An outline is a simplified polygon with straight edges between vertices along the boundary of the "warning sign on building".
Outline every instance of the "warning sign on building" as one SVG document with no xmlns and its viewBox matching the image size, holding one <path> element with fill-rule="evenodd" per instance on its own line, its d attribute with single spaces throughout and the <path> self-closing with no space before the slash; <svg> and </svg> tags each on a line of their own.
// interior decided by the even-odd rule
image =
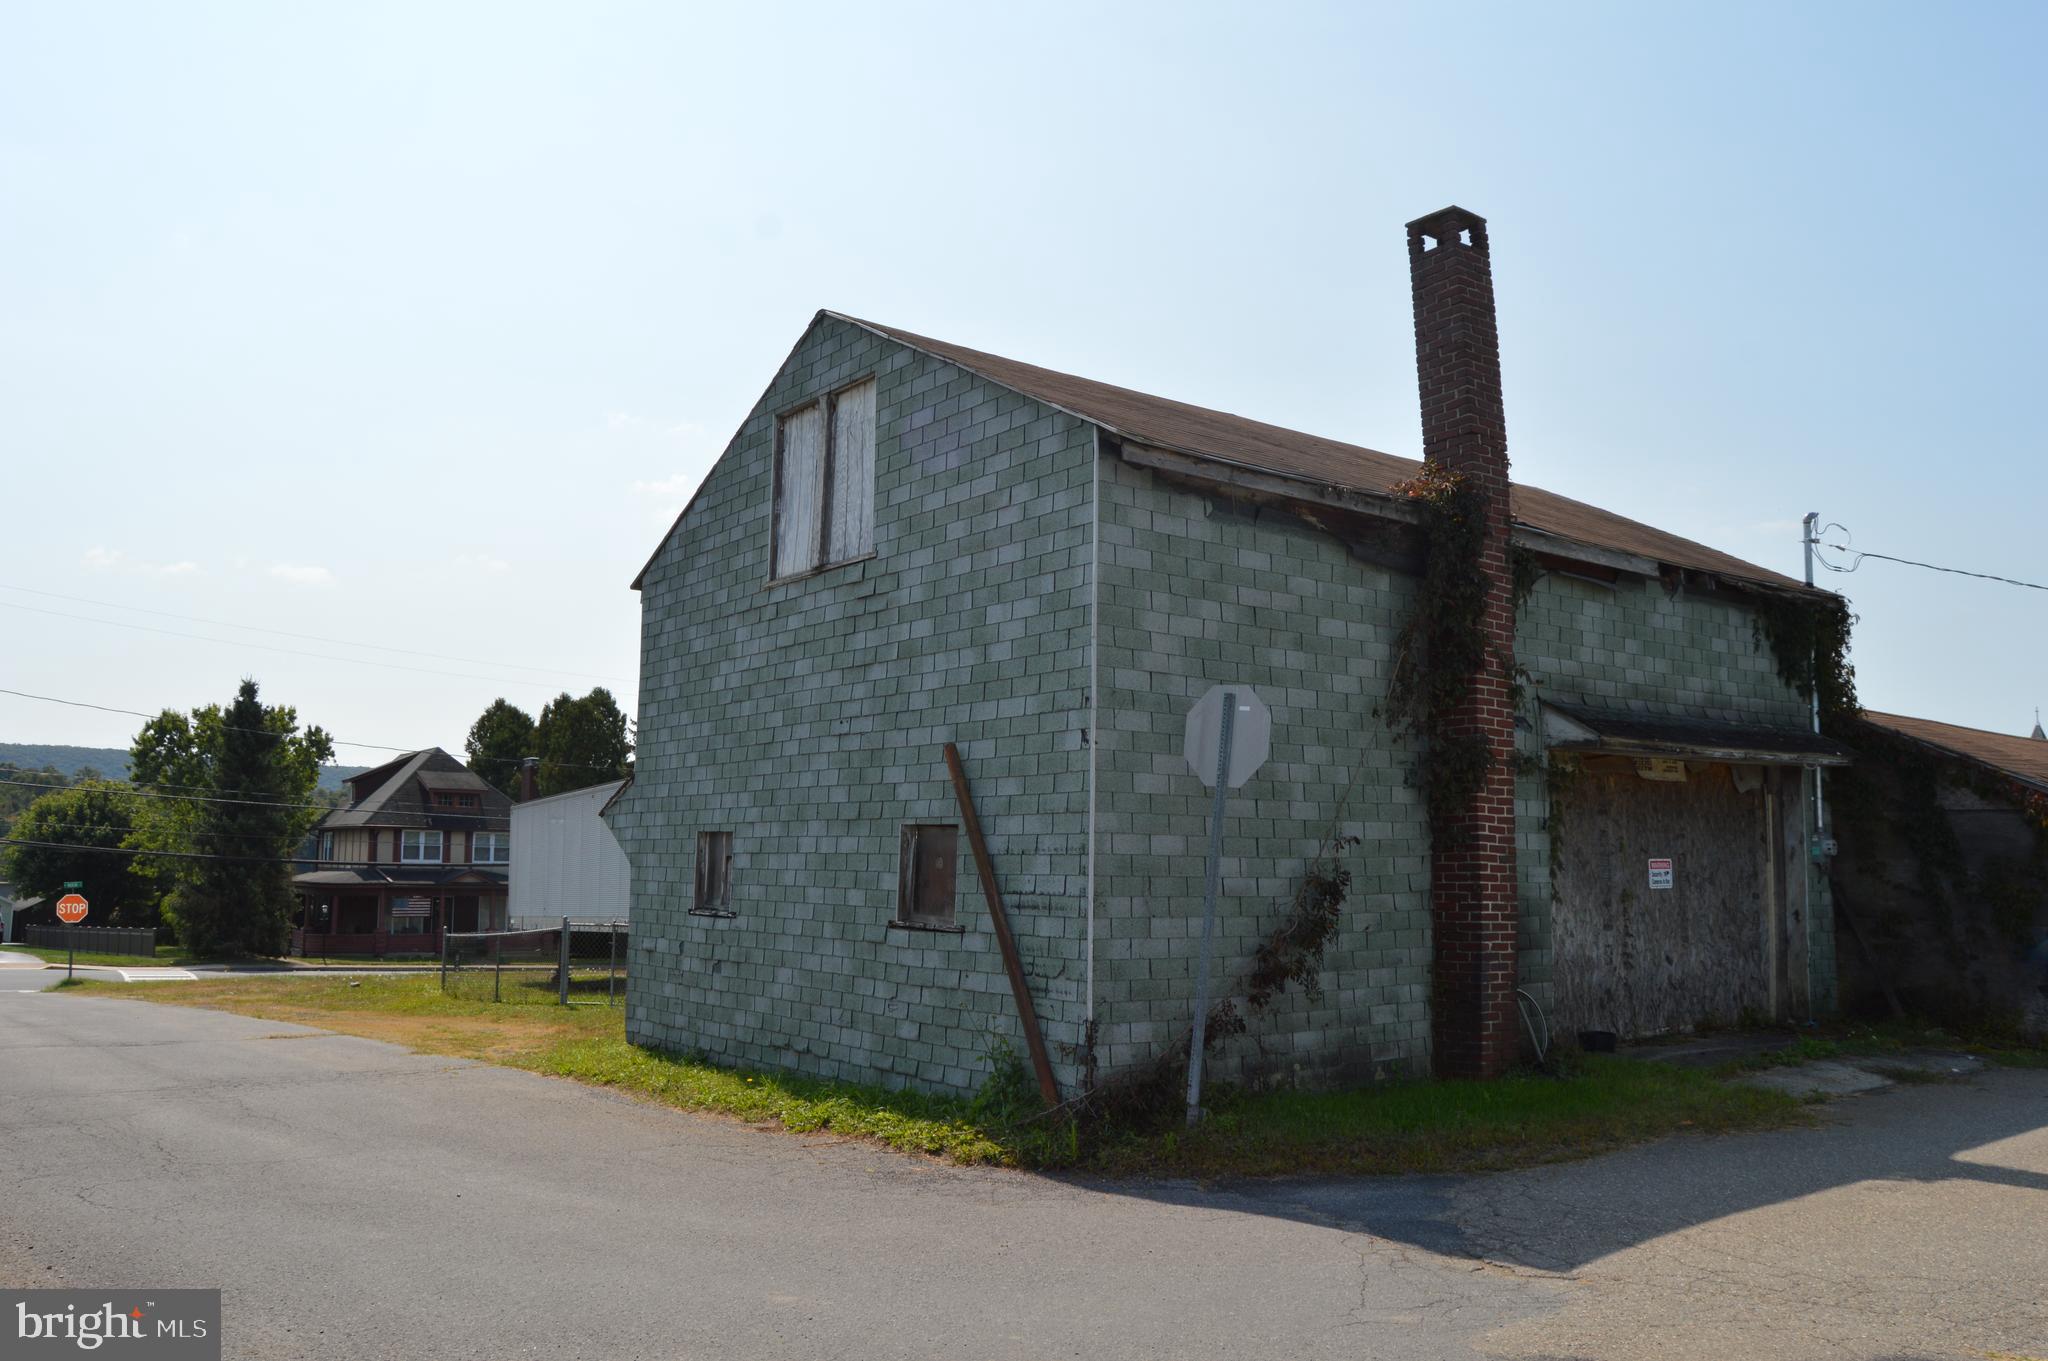
<svg viewBox="0 0 2048 1361">
<path fill-rule="evenodd" d="M 1668 890 L 1673 888 L 1674 877 L 1672 860 L 1668 858 L 1650 858 L 1648 862 L 1648 887 L 1653 890 Z"/>
</svg>

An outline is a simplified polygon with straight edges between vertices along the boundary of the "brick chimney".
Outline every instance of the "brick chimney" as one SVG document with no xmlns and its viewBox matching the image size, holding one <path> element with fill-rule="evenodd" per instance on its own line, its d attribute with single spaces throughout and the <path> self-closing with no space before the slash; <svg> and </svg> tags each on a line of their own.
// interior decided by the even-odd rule
<svg viewBox="0 0 2048 1361">
<path fill-rule="evenodd" d="M 1518 932 L 1513 769 L 1514 723 L 1505 666 L 1512 664 L 1514 623 L 1509 547 L 1511 527 L 1510 488 L 1496 317 L 1485 219 L 1454 206 L 1407 223 L 1425 462 L 1461 473 L 1489 498 L 1481 566 L 1490 586 L 1484 624 L 1502 661 L 1474 677 L 1456 724 L 1485 737 L 1494 757 L 1486 782 L 1431 850 L 1431 906 L 1434 943 L 1433 1068 L 1444 1077 L 1492 1077 L 1506 1071 L 1517 1054 L 1516 1007 Z"/>
<path fill-rule="evenodd" d="M 539 757 L 530 756 L 522 758 L 519 769 L 519 793 L 517 801 L 522 803 L 531 801 L 537 797 L 537 778 Z"/>
</svg>

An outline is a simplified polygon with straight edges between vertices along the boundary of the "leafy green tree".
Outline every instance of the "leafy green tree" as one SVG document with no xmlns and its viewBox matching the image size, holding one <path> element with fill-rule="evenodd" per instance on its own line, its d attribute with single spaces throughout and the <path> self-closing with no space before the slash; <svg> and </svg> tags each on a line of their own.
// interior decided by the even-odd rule
<svg viewBox="0 0 2048 1361">
<path fill-rule="evenodd" d="M 30 769 L 7 763 L 0 763 L 0 837 L 9 836 L 13 820 L 24 810 L 50 790 L 65 788 L 71 782 L 53 766 L 46 765 L 40 769 Z"/>
<path fill-rule="evenodd" d="M 495 700 L 471 727 L 465 745 L 470 770 L 496 788 L 518 798 L 518 769 L 523 758 L 537 754 L 535 722 L 531 716 L 501 697 Z"/>
<path fill-rule="evenodd" d="M 151 927 L 157 925 L 157 896 L 149 878 L 131 872 L 136 858 L 122 850 L 133 830 L 136 800 L 122 785 L 92 780 L 43 795 L 17 816 L 10 836 L 18 842 L 64 843 L 60 846 L 16 844 L 1 848 L 0 866 L 21 896 L 53 899 L 64 894 L 68 883 L 81 882 L 90 904 L 89 925 Z"/>
<path fill-rule="evenodd" d="M 543 709 L 535 732 L 539 758 L 538 792 L 545 797 L 624 777 L 633 748 L 626 717 L 607 688 L 595 687 L 585 696 L 577 699 L 564 692 Z"/>
<path fill-rule="evenodd" d="M 160 860 L 156 879 L 166 893 L 163 910 L 185 945 L 202 955 L 281 954 L 287 946 L 294 907 L 290 858 L 321 813 L 312 803 L 322 765 L 332 758 L 332 739 L 317 726 L 300 731 L 294 708 L 262 705 L 256 681 L 244 680 L 232 705 L 197 708 L 187 715 L 168 710 L 146 723 L 131 750 L 131 773 L 138 784 L 154 786 L 167 797 L 147 799 L 129 843 L 137 847 L 195 853 L 189 858 Z"/>
</svg>

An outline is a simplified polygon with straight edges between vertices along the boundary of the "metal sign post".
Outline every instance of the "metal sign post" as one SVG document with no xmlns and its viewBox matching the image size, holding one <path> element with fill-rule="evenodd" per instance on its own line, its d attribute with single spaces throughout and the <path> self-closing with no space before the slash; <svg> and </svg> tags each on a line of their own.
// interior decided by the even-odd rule
<svg viewBox="0 0 2048 1361">
<path fill-rule="evenodd" d="M 1223 824 L 1229 788 L 1241 787 L 1263 764 L 1270 753 L 1271 713 L 1248 686 L 1215 686 L 1189 711 L 1183 752 L 1198 776 L 1214 787 L 1206 867 L 1202 937 L 1197 969 L 1196 1006 L 1191 1039 L 1186 1121 L 1190 1128 L 1199 1123 L 1202 1074 Z"/>
<path fill-rule="evenodd" d="M 1203 910 L 1203 929 L 1198 961 L 1196 1003 L 1191 1044 L 1187 1098 L 1186 1123 L 1191 1128 L 1199 1123 L 1201 1086 L 1216 899 L 1220 872 L 1221 835 L 1228 793 L 1229 764 L 1236 706 L 1236 693 L 1224 693 L 1207 855 Z"/>
<path fill-rule="evenodd" d="M 75 953 L 76 939 L 75 926 L 86 918 L 89 908 L 88 900 L 78 892 L 72 890 L 61 897 L 56 905 L 56 914 L 66 926 L 67 960 L 67 981 L 75 977 Z M 66 887 L 75 890 L 84 886 L 79 881 L 68 881 Z"/>
<path fill-rule="evenodd" d="M 568 1006 L 570 973 L 572 962 L 572 927 L 570 918 L 564 915 L 561 919 L 558 971 L 558 1000 L 560 1005 Z"/>
</svg>

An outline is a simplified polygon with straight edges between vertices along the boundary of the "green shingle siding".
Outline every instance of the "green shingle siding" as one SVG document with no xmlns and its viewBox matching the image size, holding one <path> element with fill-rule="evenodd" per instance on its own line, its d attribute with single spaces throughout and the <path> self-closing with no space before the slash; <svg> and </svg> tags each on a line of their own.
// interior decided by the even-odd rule
<svg viewBox="0 0 2048 1361">
<path fill-rule="evenodd" d="M 1288 907 L 1304 868 L 1327 836 L 1351 835 L 1352 890 L 1314 1004 L 1293 992 L 1223 1048 L 1211 1071 L 1241 1081 L 1324 1081 L 1427 1066 L 1429 1038 L 1428 834 L 1410 773 L 1414 752 L 1381 718 L 1395 636 L 1415 601 L 1413 581 L 1355 559 L 1335 539 L 1286 516 L 1219 504 L 1109 456 L 1096 467 L 1091 426 L 830 317 L 804 337 L 644 576 L 639 770 L 611 821 L 634 866 L 630 1037 L 738 1063 L 958 1091 L 980 1082 L 992 1043 L 1023 1044 L 970 859 L 958 867 L 958 934 L 893 930 L 901 824 L 959 820 L 939 747 L 960 743 L 1063 1086 L 1079 1082 L 1087 1022 L 1089 742 L 1096 764 L 1095 1059 L 1105 1075 L 1151 1058 L 1190 1021 L 1209 797 L 1180 754 L 1185 710 L 1211 683 L 1249 682 L 1274 710 L 1272 759 L 1230 803 L 1214 977 L 1223 996 Z M 1626 578 L 1612 588 L 1553 574 L 1540 580 L 1518 623 L 1517 650 L 1539 696 L 1613 708 L 1797 724 L 1805 709 L 1781 683 L 1741 607 Z M 875 557 L 785 583 L 768 583 L 774 414 L 871 373 L 878 384 Z M 1550 908 L 1547 801 L 1540 771 L 1517 778 L 1524 986 L 1548 1001 Z M 734 831 L 733 917 L 690 914 L 697 831 Z M 1090 733 L 1091 501 L 1099 496 L 1098 705 Z M 1824 908 L 1812 924 L 1816 999 L 1832 998 L 1832 940 Z"/>
<path fill-rule="evenodd" d="M 1428 845 L 1420 805 L 1406 778 L 1409 754 L 1374 713 L 1385 694 L 1391 633 L 1412 602 L 1412 583 L 1355 560 L 1332 538 L 1282 516 L 1252 517 L 1156 480 L 1113 457 L 1102 466 L 1100 658 L 1104 729 L 1098 754 L 1097 1057 L 1105 1074 L 1144 1061 L 1181 1033 L 1191 1019 L 1210 797 L 1181 755 L 1186 709 L 1214 683 L 1249 683 L 1274 712 L 1269 764 L 1229 801 L 1213 976 L 1225 996 L 1261 940 L 1283 919 L 1304 870 L 1326 837 L 1341 833 L 1363 838 L 1345 857 L 1355 880 L 1336 938 L 1328 952 L 1320 1003 L 1289 993 L 1243 1037 L 1227 1041 L 1209 1067 L 1216 1076 L 1244 1080 L 1313 1080 L 1425 1065 L 1428 1041 Z"/>
<path fill-rule="evenodd" d="M 958 867 L 958 934 L 894 930 L 899 827 L 907 821 L 958 822 L 940 745 L 959 742 L 1052 1043 L 1079 1045 L 1085 873 L 1088 481 L 1093 431 L 1069 417 L 829 318 L 806 335 L 644 575 L 639 770 L 611 821 L 634 864 L 633 917 L 638 935 L 626 1023 L 632 1039 L 736 1062 L 928 1088 L 972 1088 L 994 1041 L 1023 1042 L 970 859 Z M 787 583 L 768 584 L 775 413 L 872 372 L 878 379 L 875 557 Z M 735 832 L 732 918 L 691 915 L 696 831 Z M 1060 1052 L 1066 1082 L 1078 1072 Z"/>
</svg>

